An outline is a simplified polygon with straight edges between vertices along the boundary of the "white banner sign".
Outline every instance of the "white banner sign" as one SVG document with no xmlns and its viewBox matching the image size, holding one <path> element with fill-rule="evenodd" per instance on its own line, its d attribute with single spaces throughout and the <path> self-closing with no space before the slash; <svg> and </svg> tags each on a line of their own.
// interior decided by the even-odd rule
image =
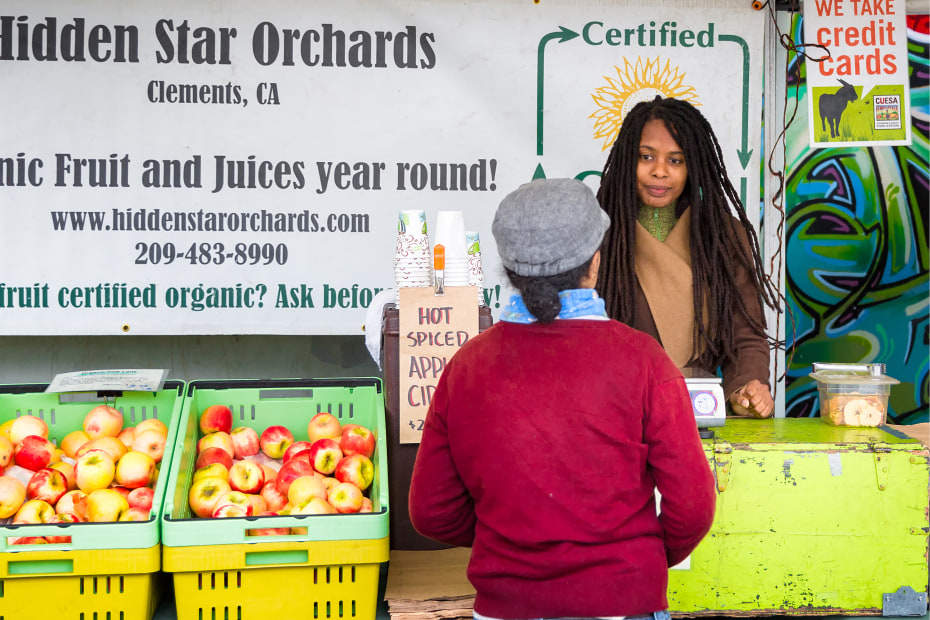
<svg viewBox="0 0 930 620">
<path fill-rule="evenodd" d="M 480 234 L 488 305 L 500 307 L 502 277 L 489 227 L 502 196 L 535 176 L 584 178 L 594 188 L 623 114 L 636 102 L 659 95 L 683 97 L 699 106 L 719 134 L 731 178 L 752 212 L 759 195 L 763 15 L 742 2 L 715 9 L 636 7 L 596 2 L 367 2 L 227 1 L 222 3 L 86 1 L 35 2 L 5 1 L 0 12 L 0 106 L 4 117 L 0 154 L 0 327 L 3 334 L 359 334 L 373 295 L 394 285 L 392 266 L 399 210 L 425 209 L 431 225 L 440 210 L 463 210 L 467 228 Z"/>
</svg>

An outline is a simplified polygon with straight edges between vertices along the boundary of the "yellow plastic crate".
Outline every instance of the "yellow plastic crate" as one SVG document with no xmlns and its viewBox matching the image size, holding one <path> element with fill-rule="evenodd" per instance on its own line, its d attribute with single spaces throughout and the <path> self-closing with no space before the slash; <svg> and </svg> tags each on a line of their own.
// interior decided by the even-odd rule
<svg viewBox="0 0 930 620">
<path fill-rule="evenodd" d="M 314 618 L 374 620 L 377 612 L 380 565 L 389 559 L 389 536 L 376 540 L 346 540 L 228 545 L 163 547 L 163 569 L 173 574 L 176 613 L 178 620 L 230 619 L 245 620 Z"/>
<path fill-rule="evenodd" d="M 0 553 L 0 620 L 34 620 L 41 618 L 84 620 L 92 619 L 149 620 L 155 613 L 161 594 L 160 544 L 147 549 L 27 551 Z"/>
<path fill-rule="evenodd" d="M 385 422 L 380 380 L 376 378 L 327 378 L 323 379 L 201 381 L 188 383 L 162 516 L 162 571 L 172 574 L 177 620 L 258 620 L 323 619 L 376 620 L 381 565 L 390 558 Z M 377 445 L 373 459 L 375 478 L 370 489 L 373 513 L 306 515 L 206 519 L 192 518 L 187 500 L 199 434 L 198 413 L 211 404 L 229 404 L 234 411 L 234 425 L 248 425 L 258 430 L 270 424 L 283 424 L 295 430 L 295 439 L 306 439 L 299 433 L 316 411 L 331 411 L 344 423 L 351 421 L 366 425 L 376 433 Z M 250 529 L 285 526 L 303 532 L 282 536 L 249 536 Z"/>
</svg>

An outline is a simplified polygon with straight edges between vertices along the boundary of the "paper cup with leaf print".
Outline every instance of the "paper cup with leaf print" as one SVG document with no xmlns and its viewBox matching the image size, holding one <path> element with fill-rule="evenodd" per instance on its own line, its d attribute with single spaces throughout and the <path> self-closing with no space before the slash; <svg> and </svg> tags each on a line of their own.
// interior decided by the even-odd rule
<svg viewBox="0 0 930 620">
<path fill-rule="evenodd" d="M 466 248 L 468 259 L 468 285 L 474 286 L 478 286 L 479 305 L 484 305 L 483 284 L 483 272 L 480 247 L 479 233 L 472 231 L 466 231 Z"/>
</svg>

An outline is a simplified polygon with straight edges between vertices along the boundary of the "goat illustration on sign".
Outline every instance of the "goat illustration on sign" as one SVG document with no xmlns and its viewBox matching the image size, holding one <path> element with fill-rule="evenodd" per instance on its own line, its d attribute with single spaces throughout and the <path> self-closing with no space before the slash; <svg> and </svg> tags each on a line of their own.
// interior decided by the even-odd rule
<svg viewBox="0 0 930 620">
<path fill-rule="evenodd" d="M 827 93 L 820 96 L 818 101 L 819 105 L 819 112 L 822 125 L 822 131 L 826 131 L 826 125 L 829 123 L 831 137 L 837 137 L 839 132 L 839 126 L 840 120 L 848 104 L 856 100 L 858 97 L 854 86 L 841 79 L 838 79 L 842 86 L 834 93 Z"/>
</svg>

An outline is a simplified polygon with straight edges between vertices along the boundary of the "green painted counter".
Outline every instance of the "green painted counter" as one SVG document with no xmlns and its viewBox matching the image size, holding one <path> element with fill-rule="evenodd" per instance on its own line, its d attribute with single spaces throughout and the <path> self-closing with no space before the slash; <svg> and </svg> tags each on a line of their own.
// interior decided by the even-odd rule
<svg viewBox="0 0 930 620">
<path fill-rule="evenodd" d="M 832 427 L 814 418 L 762 420 L 730 419 L 703 443 L 709 464 L 715 475 L 718 489 L 717 510 L 712 530 L 684 566 L 670 571 L 669 600 L 671 611 L 680 615 L 882 615 L 885 597 L 908 585 L 926 606 L 928 587 L 928 490 L 930 483 L 927 446 L 892 429 Z"/>
</svg>

